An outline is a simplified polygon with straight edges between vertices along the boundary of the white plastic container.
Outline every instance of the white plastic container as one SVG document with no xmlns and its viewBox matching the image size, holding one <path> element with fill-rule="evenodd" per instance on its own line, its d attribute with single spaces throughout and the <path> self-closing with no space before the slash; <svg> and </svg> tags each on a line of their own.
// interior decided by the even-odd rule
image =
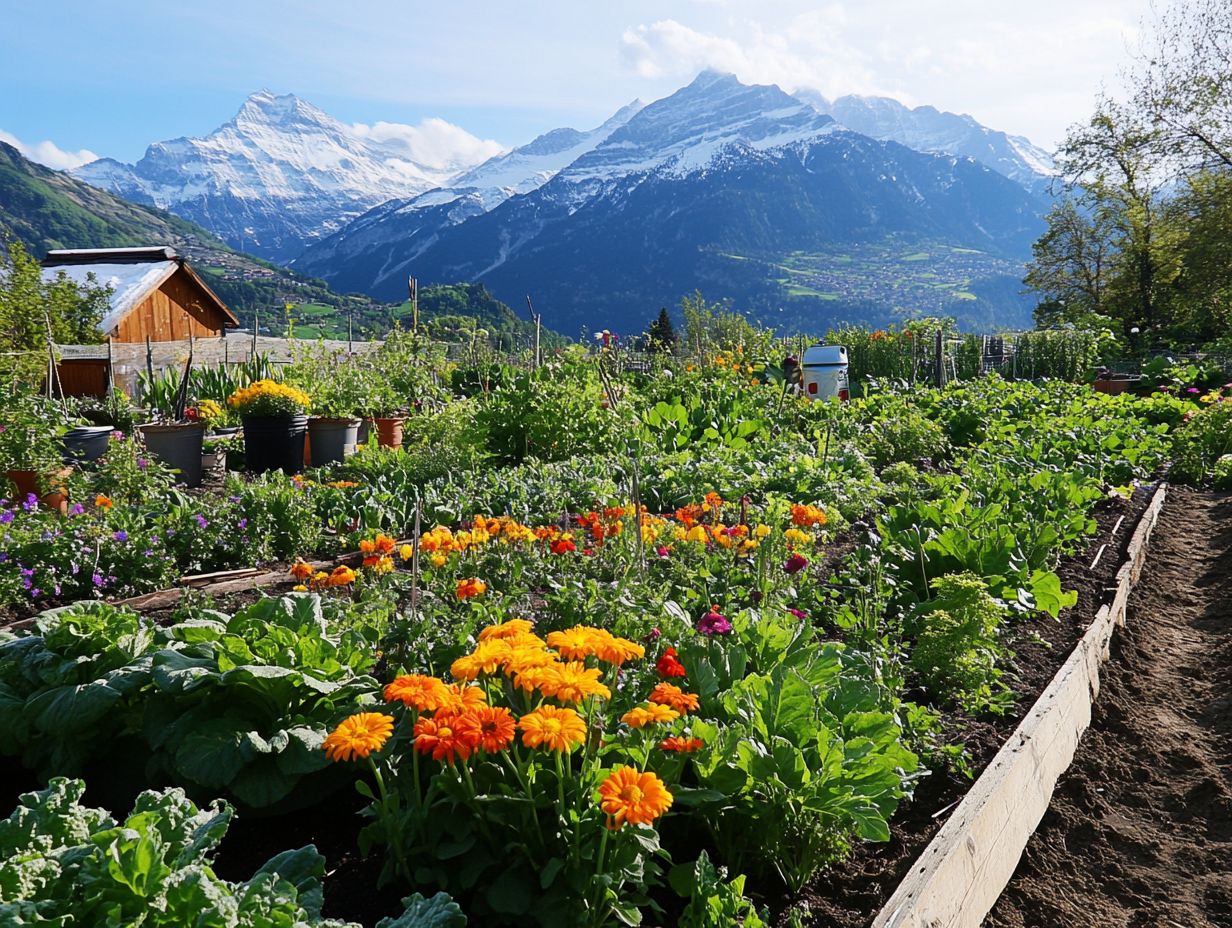
<svg viewBox="0 0 1232 928">
<path fill-rule="evenodd" d="M 848 367 L 848 358 L 846 348 L 841 346 L 815 345 L 805 350 L 802 361 L 802 391 L 804 396 L 811 400 L 836 398 L 844 402 L 849 400 Z"/>
</svg>

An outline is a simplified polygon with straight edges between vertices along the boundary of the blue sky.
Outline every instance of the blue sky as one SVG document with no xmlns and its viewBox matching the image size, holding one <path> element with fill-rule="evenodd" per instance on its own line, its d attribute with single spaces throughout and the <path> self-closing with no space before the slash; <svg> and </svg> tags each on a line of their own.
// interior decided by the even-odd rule
<svg viewBox="0 0 1232 928">
<path fill-rule="evenodd" d="M 670 93 L 706 66 L 734 72 L 743 80 L 817 89 L 825 94 L 878 93 L 963 113 L 1051 148 L 1069 124 L 1086 116 L 1101 84 L 1115 90 L 1150 0 L 822 0 L 700 0 L 499 4 L 490 2 L 217 0 L 192 4 L 119 0 L 34 3 L 0 0 L 0 137 L 50 165 L 63 168 L 97 153 L 133 162 L 150 141 L 206 133 L 233 116 L 246 95 L 262 87 L 303 96 L 346 123 L 446 121 L 467 131 L 450 135 L 450 144 L 513 146 L 557 126 L 591 127 L 636 96 L 649 101 Z"/>
</svg>

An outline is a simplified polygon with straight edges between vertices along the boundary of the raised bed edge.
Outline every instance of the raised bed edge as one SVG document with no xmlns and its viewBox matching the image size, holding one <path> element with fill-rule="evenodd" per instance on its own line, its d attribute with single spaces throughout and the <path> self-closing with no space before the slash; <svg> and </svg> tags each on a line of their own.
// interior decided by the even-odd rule
<svg viewBox="0 0 1232 928">
<path fill-rule="evenodd" d="M 1129 593 L 1141 573 L 1150 538 L 1166 496 L 1166 484 L 1161 484 L 1141 517 L 1117 576 L 1116 592 L 1110 605 L 1102 606 L 1085 635 L 996 756 L 979 777 L 875 918 L 872 928 L 978 928 L 1008 884 L 1030 838 L 1047 809 L 1059 777 L 1071 764 L 1079 739 L 1090 723 L 1092 704 L 1099 692 L 1099 667 L 1108 656 L 1114 626 L 1124 624 Z"/>
</svg>

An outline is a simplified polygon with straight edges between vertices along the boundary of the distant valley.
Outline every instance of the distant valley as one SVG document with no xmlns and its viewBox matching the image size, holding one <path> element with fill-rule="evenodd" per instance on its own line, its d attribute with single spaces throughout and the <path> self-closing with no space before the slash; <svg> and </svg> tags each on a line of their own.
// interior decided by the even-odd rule
<svg viewBox="0 0 1232 928">
<path fill-rule="evenodd" d="M 207 229 L 236 251 L 252 253 L 332 288 L 388 304 L 404 299 L 409 274 L 425 283 L 475 282 L 515 308 L 530 294 L 549 325 L 571 335 L 593 326 L 632 331 L 694 289 L 784 329 L 819 332 L 837 320 L 883 323 L 917 314 L 951 314 L 972 329 L 1029 325 L 1031 304 L 1021 291 L 1022 267 L 1043 225 L 1052 160 L 1027 140 L 982 126 L 969 117 L 867 96 L 826 100 L 815 93 L 743 84 L 730 75 L 705 71 L 677 93 L 647 104 L 635 100 L 592 130 L 558 129 L 481 163 L 430 167 L 360 134 L 317 108 L 291 95 L 253 94 L 231 121 L 206 137 L 157 143 L 133 166 L 105 159 L 75 169 L 74 176 L 130 201 L 165 209 Z"/>
</svg>

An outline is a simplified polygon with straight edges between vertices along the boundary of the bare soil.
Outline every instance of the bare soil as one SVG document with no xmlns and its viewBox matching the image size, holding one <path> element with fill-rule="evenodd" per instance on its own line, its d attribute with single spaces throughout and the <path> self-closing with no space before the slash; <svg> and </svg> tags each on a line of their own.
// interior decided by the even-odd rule
<svg viewBox="0 0 1232 928">
<path fill-rule="evenodd" d="M 987 928 L 1044 928 L 1082 924 L 1094 928 L 1230 928 L 1232 913 L 1232 496 L 1171 488 L 1143 573 L 1129 603 L 1126 627 L 1116 632 L 1091 727 L 1079 743 L 1075 762 L 1060 780 L 1050 808 L 1027 848 L 1012 881 L 986 922 Z"/>
</svg>

